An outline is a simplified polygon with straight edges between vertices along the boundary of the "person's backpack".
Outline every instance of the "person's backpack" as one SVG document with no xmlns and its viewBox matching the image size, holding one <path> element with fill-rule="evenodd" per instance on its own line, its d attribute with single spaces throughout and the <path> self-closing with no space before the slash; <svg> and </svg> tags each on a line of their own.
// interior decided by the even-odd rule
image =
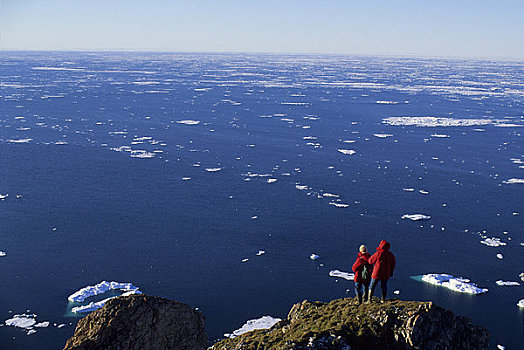
<svg viewBox="0 0 524 350">
<path fill-rule="evenodd" d="M 366 264 L 365 264 L 361 273 L 361 275 L 362 279 L 367 280 L 371 277 L 372 269 L 372 265 Z"/>
</svg>

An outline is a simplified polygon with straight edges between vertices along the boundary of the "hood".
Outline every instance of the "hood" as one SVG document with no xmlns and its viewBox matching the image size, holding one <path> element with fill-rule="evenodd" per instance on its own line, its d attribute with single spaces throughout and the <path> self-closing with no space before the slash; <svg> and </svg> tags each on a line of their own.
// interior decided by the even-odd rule
<svg viewBox="0 0 524 350">
<path fill-rule="evenodd" d="M 389 250 L 390 248 L 390 243 L 384 240 L 382 240 L 379 245 L 377 249 L 378 250 Z"/>
</svg>

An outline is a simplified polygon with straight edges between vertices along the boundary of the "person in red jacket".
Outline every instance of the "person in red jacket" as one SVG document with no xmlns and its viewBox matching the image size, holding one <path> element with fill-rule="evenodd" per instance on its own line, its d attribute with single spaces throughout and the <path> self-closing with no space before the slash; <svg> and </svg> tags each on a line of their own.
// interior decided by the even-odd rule
<svg viewBox="0 0 524 350">
<path fill-rule="evenodd" d="M 354 278 L 355 284 L 355 293 L 358 299 L 359 306 L 362 303 L 364 295 L 364 301 L 367 301 L 368 297 L 369 289 L 369 285 L 371 281 L 371 270 L 372 266 L 368 262 L 369 257 L 371 256 L 367 251 L 366 245 L 361 245 L 355 262 L 352 267 L 353 272 L 355 272 Z M 362 276 L 362 272 L 366 266 L 368 272 L 366 276 Z M 362 290 L 364 286 L 364 294 Z"/>
<path fill-rule="evenodd" d="M 379 245 L 374 254 L 368 259 L 369 263 L 374 265 L 372 275 L 371 274 L 372 279 L 370 289 L 370 293 L 368 301 L 369 303 L 373 297 L 374 291 L 379 281 L 380 281 L 382 292 L 382 302 L 386 301 L 387 287 L 387 283 L 389 278 L 393 276 L 393 272 L 395 268 L 396 264 L 396 260 L 394 255 L 389 251 L 390 247 L 390 243 L 384 240 L 382 240 Z"/>
</svg>

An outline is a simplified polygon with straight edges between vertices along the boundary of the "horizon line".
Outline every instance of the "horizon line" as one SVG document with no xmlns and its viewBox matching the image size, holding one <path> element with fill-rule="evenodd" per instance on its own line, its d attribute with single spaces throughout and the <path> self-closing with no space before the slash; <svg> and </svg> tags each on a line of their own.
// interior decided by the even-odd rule
<svg viewBox="0 0 524 350">
<path fill-rule="evenodd" d="M 176 54 L 210 54 L 243 55 L 241 54 L 252 55 L 299 56 L 299 55 L 308 56 L 334 56 L 359 57 L 408 58 L 431 59 L 456 60 L 498 61 L 524 62 L 524 58 L 497 56 L 491 57 L 469 56 L 453 56 L 425 55 L 413 53 L 399 54 L 382 54 L 360 53 L 348 53 L 294 52 L 251 51 L 194 51 L 172 50 L 142 49 L 113 48 L 111 49 L 28 49 L 6 48 L 0 48 L 0 52 L 42 52 L 85 53 L 153 53 Z"/>
</svg>

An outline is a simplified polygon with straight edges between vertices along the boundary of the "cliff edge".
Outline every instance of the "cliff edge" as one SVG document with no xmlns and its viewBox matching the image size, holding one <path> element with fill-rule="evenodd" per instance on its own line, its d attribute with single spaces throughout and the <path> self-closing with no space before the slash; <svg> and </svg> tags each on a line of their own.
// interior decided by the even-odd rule
<svg viewBox="0 0 524 350">
<path fill-rule="evenodd" d="M 419 302 L 395 300 L 388 300 L 384 304 L 376 302 L 359 306 L 354 299 L 336 299 L 328 303 L 304 301 L 293 306 L 286 320 L 281 321 L 268 330 L 256 330 L 232 339 L 225 339 L 213 345 L 212 350 L 253 349 L 335 349 L 339 350 L 408 349 L 440 350 L 449 349 L 465 349 L 474 350 L 488 348 L 489 335 L 486 329 L 471 324 L 470 320 L 455 315 L 450 311 L 437 306 L 430 302 Z"/>
<path fill-rule="evenodd" d="M 381 303 L 375 301 L 369 304 L 358 305 L 355 299 L 346 298 L 334 300 L 328 303 L 304 301 L 293 306 L 286 319 L 279 322 L 269 329 L 251 331 L 234 338 L 220 340 L 208 350 L 251 350 L 275 349 L 279 350 L 296 349 L 370 350 L 381 349 L 467 350 L 487 349 L 489 337 L 487 329 L 472 324 L 467 318 L 456 316 L 451 312 L 428 302 L 403 301 L 394 299 Z M 147 350 L 152 349 L 201 350 L 207 347 L 203 315 L 187 305 L 161 298 L 140 295 L 111 299 L 103 308 L 93 312 L 79 321 L 73 337 L 68 340 L 64 350 L 129 350 L 134 349 Z"/>
<path fill-rule="evenodd" d="M 133 296 L 120 297 L 109 300 L 104 307 L 91 313 L 79 321 L 76 327 L 74 336 L 67 341 L 64 350 L 154 350 L 166 349 L 179 350 L 194 350 L 207 349 L 207 340 L 203 315 L 189 306 L 185 304 L 162 298 L 143 295 L 131 295 Z"/>
</svg>

